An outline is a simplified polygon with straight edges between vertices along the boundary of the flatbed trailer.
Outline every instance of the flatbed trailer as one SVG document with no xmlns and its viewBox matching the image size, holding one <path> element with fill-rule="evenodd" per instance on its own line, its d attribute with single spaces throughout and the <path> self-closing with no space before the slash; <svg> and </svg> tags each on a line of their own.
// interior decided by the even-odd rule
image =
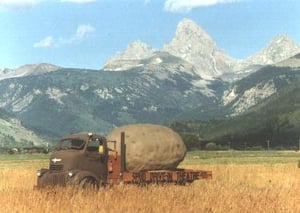
<svg viewBox="0 0 300 213">
<path fill-rule="evenodd" d="M 114 184 L 118 184 L 121 182 L 127 184 L 149 184 L 153 183 L 157 184 L 170 183 L 174 183 L 179 185 L 183 185 L 187 183 L 191 183 L 196 180 L 205 179 L 212 179 L 212 172 L 203 170 L 183 169 L 178 168 L 171 170 L 157 170 L 135 171 L 126 171 L 126 152 L 125 135 L 123 132 L 121 135 L 121 152 L 120 156 L 116 151 L 116 147 L 115 146 L 108 158 L 108 172 L 109 170 L 108 178 L 109 182 Z"/>
<path fill-rule="evenodd" d="M 175 170 L 156 170 L 152 171 L 136 172 L 125 172 L 123 175 L 123 183 L 138 184 L 151 184 L 156 183 L 154 184 L 174 183 L 178 185 L 184 185 L 187 183 L 191 183 L 196 180 L 205 179 L 211 179 L 213 174 L 209 171 L 194 170 L 182 169 L 177 169 Z"/>
</svg>

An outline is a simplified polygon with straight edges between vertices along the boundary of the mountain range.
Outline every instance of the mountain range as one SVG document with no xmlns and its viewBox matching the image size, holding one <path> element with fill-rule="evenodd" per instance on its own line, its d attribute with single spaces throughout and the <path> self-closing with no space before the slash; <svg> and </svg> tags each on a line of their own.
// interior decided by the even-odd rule
<svg viewBox="0 0 300 213">
<path fill-rule="evenodd" d="M 161 123 L 165 124 L 179 120 L 198 120 L 221 119 L 239 116 L 254 109 L 295 82 L 299 69 L 299 59 L 300 47 L 287 36 L 281 35 L 274 37 L 267 46 L 255 55 L 243 60 L 234 59 L 218 48 L 215 41 L 193 21 L 188 19 L 183 19 L 178 25 L 174 38 L 161 49 L 155 49 L 139 40 L 128 45 L 127 49 L 118 53 L 104 64 L 103 68 L 99 70 L 64 68 L 46 63 L 33 65 L 25 65 L 17 69 L 0 69 L 0 107 L 21 124 L 35 133 L 48 138 L 57 138 L 67 133 L 79 131 L 93 131 L 105 134 L 114 128 L 118 126 L 130 123 Z"/>
<path fill-rule="evenodd" d="M 218 48 L 215 41 L 200 27 L 193 21 L 188 19 L 183 19 L 178 25 L 174 38 L 159 51 L 140 41 L 136 41 L 128 45 L 127 49 L 123 52 L 119 53 L 114 57 L 106 62 L 104 66 L 104 70 L 111 71 L 116 71 L 127 70 L 139 66 L 144 66 L 140 61 L 141 60 L 152 57 L 158 51 L 165 52 L 178 57 L 189 63 L 195 67 L 196 73 L 204 79 L 221 78 L 224 80 L 232 81 L 237 80 L 257 70 L 261 67 L 279 62 L 295 55 L 300 52 L 300 46 L 286 35 L 278 35 L 274 37 L 266 47 L 256 54 L 243 60 L 238 60 L 228 56 L 225 52 Z"/>
</svg>

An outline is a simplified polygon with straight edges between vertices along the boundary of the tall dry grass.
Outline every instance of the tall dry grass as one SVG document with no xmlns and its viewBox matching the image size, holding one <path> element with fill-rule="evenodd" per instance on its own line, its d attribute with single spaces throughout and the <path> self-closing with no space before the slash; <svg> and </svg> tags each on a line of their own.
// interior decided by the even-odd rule
<svg viewBox="0 0 300 213">
<path fill-rule="evenodd" d="M 102 189 L 96 192 L 78 191 L 68 188 L 58 188 L 50 190 L 33 190 L 33 185 L 35 185 L 36 178 L 35 174 L 37 167 L 36 163 L 31 162 L 30 166 L 10 168 L 2 168 L 0 171 L 0 212 L 76 212 L 131 212 L 218 212 L 222 213 L 233 212 L 284 212 L 300 212 L 300 170 L 293 164 L 253 165 L 218 165 L 196 166 L 188 166 L 188 168 L 213 170 L 213 180 L 203 180 L 195 182 L 189 186 L 177 186 L 173 185 L 141 187 L 130 185 L 126 185 L 114 186 L 110 188 Z"/>
</svg>

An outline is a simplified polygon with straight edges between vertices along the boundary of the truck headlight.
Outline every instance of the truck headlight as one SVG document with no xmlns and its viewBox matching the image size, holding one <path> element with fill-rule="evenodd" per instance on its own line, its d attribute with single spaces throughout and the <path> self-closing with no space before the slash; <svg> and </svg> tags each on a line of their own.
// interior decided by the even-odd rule
<svg viewBox="0 0 300 213">
<path fill-rule="evenodd" d="M 41 169 L 39 170 L 38 170 L 36 174 L 38 178 L 39 177 L 40 177 L 44 175 L 48 170 L 49 169 Z"/>
<path fill-rule="evenodd" d="M 71 177 L 75 174 L 71 171 L 69 171 L 68 174 L 69 177 Z"/>
<path fill-rule="evenodd" d="M 39 169 L 36 174 L 38 176 L 36 177 L 41 177 L 42 175 L 42 173 Z"/>
</svg>

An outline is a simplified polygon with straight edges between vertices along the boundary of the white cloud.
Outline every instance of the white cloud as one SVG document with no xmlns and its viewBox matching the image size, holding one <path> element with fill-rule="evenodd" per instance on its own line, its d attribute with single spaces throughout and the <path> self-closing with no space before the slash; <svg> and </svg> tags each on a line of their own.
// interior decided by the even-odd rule
<svg viewBox="0 0 300 213">
<path fill-rule="evenodd" d="M 89 36 L 95 32 L 97 30 L 91 25 L 88 24 L 78 25 L 76 32 L 72 35 L 69 37 L 65 38 L 61 38 L 55 39 L 51 36 L 48 36 L 40 41 L 37 42 L 33 44 L 33 47 L 38 48 L 61 47 L 60 46 L 67 44 L 79 43 L 84 40 L 88 38 L 88 36 Z"/>
<path fill-rule="evenodd" d="M 60 0 L 63 2 L 68 2 L 81 3 L 85 3 L 96 2 L 96 0 Z"/>
<path fill-rule="evenodd" d="M 226 3 L 230 3 L 242 1 L 244 0 L 166 0 L 165 3 L 165 10 L 173 12 L 187 12 L 197 7 L 209 6 L 217 4 Z"/>
<path fill-rule="evenodd" d="M 32 46 L 37 48 L 42 47 L 53 47 L 55 42 L 54 41 L 53 37 L 51 36 L 49 36 L 45 38 L 40 41 L 35 43 L 35 44 Z"/>
<path fill-rule="evenodd" d="M 0 10 L 1 8 L 6 9 L 27 9 L 31 8 L 37 4 L 47 1 L 52 1 L 50 0 L 0 0 Z M 58 3 L 59 1 L 62 2 L 79 3 L 86 3 L 95 2 L 98 0 L 56 0 Z"/>
<path fill-rule="evenodd" d="M 92 26 L 88 24 L 86 25 L 79 25 L 77 29 L 75 37 L 77 39 L 81 39 L 79 40 L 83 39 L 89 35 L 95 32 L 95 28 Z"/>
<path fill-rule="evenodd" d="M 21 9 L 30 8 L 37 4 L 41 2 L 43 0 L 0 0 L 0 8 L 11 9 Z"/>
</svg>

